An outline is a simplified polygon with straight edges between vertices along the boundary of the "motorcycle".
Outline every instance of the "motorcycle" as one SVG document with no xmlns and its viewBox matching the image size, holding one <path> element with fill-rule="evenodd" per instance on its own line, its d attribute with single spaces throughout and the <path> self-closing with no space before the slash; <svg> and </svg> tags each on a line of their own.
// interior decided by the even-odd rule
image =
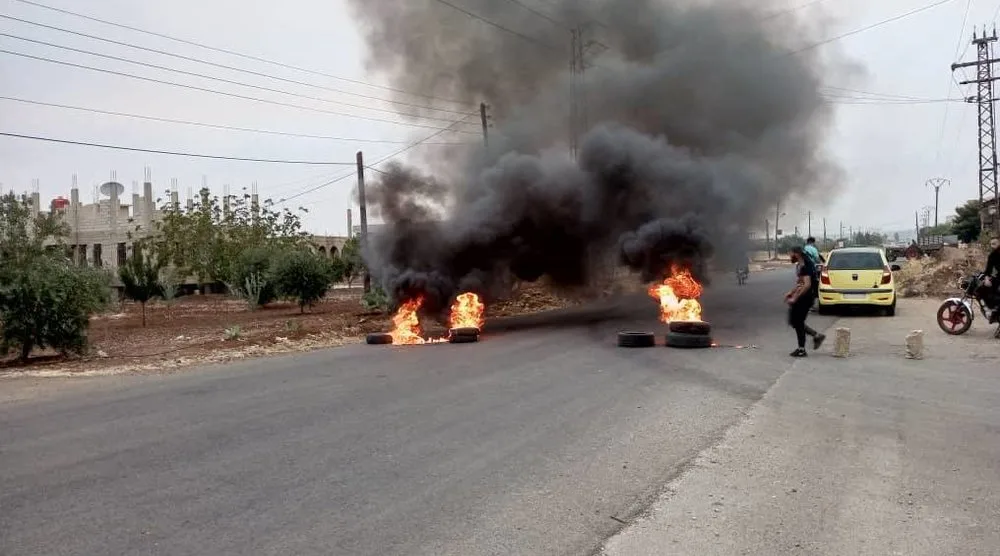
<svg viewBox="0 0 1000 556">
<path fill-rule="evenodd" d="M 1000 311 L 996 311 L 991 314 L 983 297 L 983 293 L 985 274 L 981 273 L 976 275 L 965 278 L 960 281 L 960 286 L 963 291 L 962 297 L 953 297 L 945 300 L 939 308 L 937 314 L 937 321 L 940 328 L 949 335 L 962 335 L 971 328 L 975 316 L 974 303 L 978 305 L 979 311 L 990 325 L 1000 323 Z M 1000 338 L 1000 325 L 994 334 L 994 338 Z"/>
</svg>

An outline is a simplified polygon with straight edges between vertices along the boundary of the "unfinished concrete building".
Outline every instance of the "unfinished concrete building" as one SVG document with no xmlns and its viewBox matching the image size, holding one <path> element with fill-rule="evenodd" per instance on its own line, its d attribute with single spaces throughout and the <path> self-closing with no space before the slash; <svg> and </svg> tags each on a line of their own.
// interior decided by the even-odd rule
<svg viewBox="0 0 1000 556">
<path fill-rule="evenodd" d="M 60 195 L 50 202 L 50 212 L 60 214 L 70 230 L 66 240 L 68 255 L 79 264 L 115 270 L 125 262 L 130 255 L 133 242 L 150 234 L 155 230 L 155 224 L 164 216 L 154 192 L 150 169 L 146 168 L 141 193 L 133 192 L 130 197 L 124 196 L 124 187 L 115 180 L 115 176 L 97 190 L 98 196 L 93 203 L 81 203 L 75 175 L 68 200 Z M 311 240 L 314 249 L 325 256 L 334 257 L 340 253 L 348 238 L 333 236 L 313 236 Z M 37 216 L 41 211 L 41 198 L 36 186 L 30 197 L 32 209 Z M 175 179 L 169 193 L 171 205 L 181 207 Z M 253 193 L 251 203 L 258 204 L 257 194 Z M 189 194 L 186 205 L 190 207 L 194 204 Z"/>
</svg>

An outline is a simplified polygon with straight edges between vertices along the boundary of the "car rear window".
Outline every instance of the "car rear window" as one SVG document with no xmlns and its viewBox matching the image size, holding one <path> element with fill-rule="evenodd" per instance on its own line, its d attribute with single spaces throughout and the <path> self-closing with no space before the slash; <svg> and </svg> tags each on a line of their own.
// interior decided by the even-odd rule
<svg viewBox="0 0 1000 556">
<path fill-rule="evenodd" d="M 870 270 L 881 269 L 885 266 L 879 253 L 869 252 L 854 252 L 852 253 L 832 253 L 827 265 L 830 270 Z"/>
</svg>

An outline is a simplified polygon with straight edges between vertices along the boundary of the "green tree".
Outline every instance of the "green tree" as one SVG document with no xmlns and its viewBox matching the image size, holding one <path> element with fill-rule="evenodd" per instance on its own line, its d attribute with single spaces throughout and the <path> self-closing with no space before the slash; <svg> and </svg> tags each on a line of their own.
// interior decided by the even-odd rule
<svg viewBox="0 0 1000 556">
<path fill-rule="evenodd" d="M 198 199 L 190 208 L 176 207 L 168 203 L 161 208 L 163 215 L 156 225 L 149 242 L 163 262 L 174 265 L 184 273 L 196 277 L 202 285 L 220 282 L 234 283 L 233 272 L 238 259 L 247 249 L 268 247 L 291 248 L 303 246 L 309 235 L 301 231 L 300 215 L 288 209 L 278 210 L 270 199 L 255 204 L 252 195 L 244 191 L 242 195 L 232 195 L 222 198 L 211 196 L 207 189 L 202 189 Z"/>
<path fill-rule="evenodd" d="M 13 194 L 0 196 L 0 354 L 6 355 L 15 349 L 24 363 L 35 348 L 53 348 L 65 353 L 71 352 L 80 353 L 85 349 L 90 316 L 107 305 L 109 294 L 109 276 L 101 270 L 76 266 L 67 258 L 64 240 L 69 228 L 54 214 L 34 216 L 28 201 Z"/>
<path fill-rule="evenodd" d="M 272 273 L 278 250 L 272 247 L 261 246 L 248 248 L 239 253 L 229 265 L 226 283 L 230 290 L 246 300 L 252 309 L 266 305 L 278 298 L 278 291 L 272 279 Z"/>
<path fill-rule="evenodd" d="M 972 243 L 979 239 L 981 232 L 981 224 L 980 215 L 981 203 L 977 199 L 967 201 L 964 205 L 957 206 L 955 215 L 952 219 L 952 229 L 954 234 L 957 235 L 959 240 L 965 243 Z"/>
<path fill-rule="evenodd" d="M 300 307 L 300 311 L 304 312 L 307 306 L 311 307 L 325 295 L 334 281 L 334 270 L 328 259 L 306 249 L 299 249 L 285 253 L 276 260 L 272 273 L 275 285 L 282 296 L 296 300 Z"/>
<path fill-rule="evenodd" d="M 365 272 L 365 265 L 361 253 L 360 242 L 357 235 L 347 240 L 339 256 L 343 269 L 343 279 L 347 282 L 348 286 L 352 286 L 354 281 Z"/>
<path fill-rule="evenodd" d="M 124 295 L 128 298 L 141 304 L 142 326 L 146 327 L 146 308 L 148 301 L 161 294 L 160 274 L 163 266 L 156 258 L 145 253 L 141 245 L 133 246 L 133 253 L 119 269 L 119 277 L 123 285 Z"/>
</svg>

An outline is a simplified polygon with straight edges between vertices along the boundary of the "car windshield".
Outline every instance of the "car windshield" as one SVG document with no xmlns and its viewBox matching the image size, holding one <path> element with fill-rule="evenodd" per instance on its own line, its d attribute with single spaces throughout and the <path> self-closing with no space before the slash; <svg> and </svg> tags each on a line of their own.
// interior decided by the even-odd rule
<svg viewBox="0 0 1000 556">
<path fill-rule="evenodd" d="M 846 252 L 832 254 L 828 263 L 829 270 L 873 270 L 882 269 L 884 265 L 880 255 L 874 252 Z"/>
</svg>

